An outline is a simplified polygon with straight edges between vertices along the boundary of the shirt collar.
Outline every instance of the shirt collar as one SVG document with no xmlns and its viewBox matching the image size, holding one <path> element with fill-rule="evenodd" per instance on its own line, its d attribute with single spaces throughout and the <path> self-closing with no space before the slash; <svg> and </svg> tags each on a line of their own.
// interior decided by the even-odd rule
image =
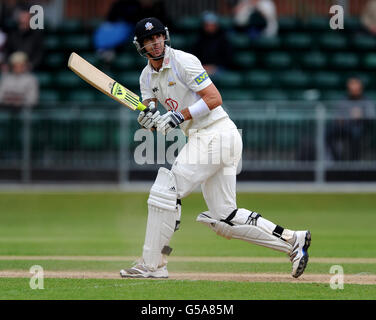
<svg viewBox="0 0 376 320">
<path fill-rule="evenodd" d="M 170 47 L 166 45 L 165 52 L 163 60 L 163 63 L 161 69 L 158 71 L 155 70 L 152 66 L 150 62 L 151 61 L 148 61 L 148 65 L 151 72 L 153 73 L 157 73 L 165 69 L 166 68 L 171 68 L 171 49 Z"/>
</svg>

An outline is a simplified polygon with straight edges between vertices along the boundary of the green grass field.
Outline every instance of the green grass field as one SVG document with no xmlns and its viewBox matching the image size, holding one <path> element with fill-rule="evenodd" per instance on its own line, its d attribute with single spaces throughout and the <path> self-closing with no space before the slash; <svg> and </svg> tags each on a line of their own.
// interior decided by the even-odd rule
<svg viewBox="0 0 376 320">
<path fill-rule="evenodd" d="M 30 192 L 9 193 L 4 191 L 0 196 L 0 299 L 127 299 L 138 300 L 161 299 L 329 299 L 376 299 L 376 284 L 346 284 L 346 276 L 368 275 L 376 277 L 376 193 L 362 194 L 335 193 L 325 194 L 293 194 L 289 193 L 257 194 L 238 193 L 238 206 L 252 209 L 274 222 L 291 229 L 310 229 L 313 237 L 310 252 L 311 260 L 303 276 L 328 275 L 331 265 L 341 265 L 345 273 L 344 290 L 332 290 L 327 282 L 309 283 L 291 278 L 291 282 L 265 282 L 205 280 L 133 280 L 117 278 L 120 269 L 131 265 L 134 257 L 141 255 L 147 216 L 147 193 L 97 192 L 46 193 Z M 193 194 L 184 200 L 181 229 L 175 233 L 170 245 L 174 248 L 169 265 L 169 273 L 208 273 L 265 274 L 289 275 L 292 267 L 285 254 L 237 240 L 227 240 L 219 237 L 207 227 L 195 222 L 196 216 L 207 208 L 200 194 Z M 29 286 L 30 277 L 29 268 L 34 265 L 41 265 L 46 273 L 54 272 L 60 276 L 44 279 L 44 290 L 32 290 Z M 106 274 L 109 278 L 69 278 L 68 272 Z"/>
</svg>

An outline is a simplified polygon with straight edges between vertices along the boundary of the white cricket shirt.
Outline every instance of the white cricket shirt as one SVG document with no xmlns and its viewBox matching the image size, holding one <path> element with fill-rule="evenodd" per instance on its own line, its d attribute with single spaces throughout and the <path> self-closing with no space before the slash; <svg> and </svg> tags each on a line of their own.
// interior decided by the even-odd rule
<svg viewBox="0 0 376 320">
<path fill-rule="evenodd" d="M 158 72 L 153 69 L 149 62 L 142 72 L 140 78 L 140 85 L 142 101 L 147 99 L 156 98 L 163 105 L 166 110 L 171 110 L 180 111 L 190 106 L 202 98 L 196 92 L 204 89 L 212 83 L 212 82 L 202 65 L 199 59 L 193 55 L 180 50 L 173 49 L 166 46 L 164 59 L 162 67 Z M 190 129 L 202 129 L 223 118 L 228 117 L 222 106 L 218 106 L 206 115 L 198 119 L 186 120 L 179 126 L 187 137 Z"/>
</svg>

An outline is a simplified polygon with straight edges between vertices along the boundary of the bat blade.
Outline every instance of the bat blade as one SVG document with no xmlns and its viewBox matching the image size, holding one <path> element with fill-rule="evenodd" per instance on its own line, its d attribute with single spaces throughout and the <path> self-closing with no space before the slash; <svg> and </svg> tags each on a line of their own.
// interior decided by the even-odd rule
<svg viewBox="0 0 376 320">
<path fill-rule="evenodd" d="M 143 110 L 147 107 L 141 103 L 139 96 L 134 93 L 98 69 L 86 60 L 73 51 L 69 58 L 68 63 L 68 67 L 81 78 L 88 83 L 103 93 L 122 104 L 129 108 L 133 110 Z"/>
</svg>

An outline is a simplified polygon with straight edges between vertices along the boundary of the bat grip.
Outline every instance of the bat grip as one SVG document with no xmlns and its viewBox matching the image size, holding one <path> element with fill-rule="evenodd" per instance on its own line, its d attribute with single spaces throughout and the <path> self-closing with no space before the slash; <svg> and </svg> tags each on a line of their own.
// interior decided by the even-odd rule
<svg viewBox="0 0 376 320">
<path fill-rule="evenodd" d="M 144 104 L 143 105 L 140 101 L 136 109 L 140 111 L 142 111 L 146 109 L 147 108 Z"/>
</svg>

